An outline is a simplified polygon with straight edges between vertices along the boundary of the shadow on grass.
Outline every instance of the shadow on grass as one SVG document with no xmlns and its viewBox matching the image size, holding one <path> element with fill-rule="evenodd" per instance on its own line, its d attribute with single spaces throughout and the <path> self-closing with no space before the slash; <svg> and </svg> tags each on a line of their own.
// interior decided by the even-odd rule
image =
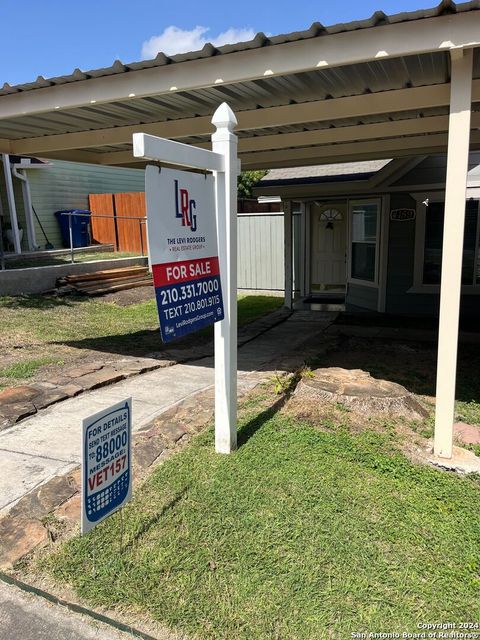
<svg viewBox="0 0 480 640">
<path fill-rule="evenodd" d="M 342 341 L 338 349 L 313 363 L 313 367 L 341 367 L 347 369 L 361 369 L 368 372 L 375 378 L 390 381 L 404 386 L 408 391 L 420 395 L 434 396 L 436 389 L 437 343 L 423 343 L 399 340 L 391 341 L 386 339 L 349 337 Z M 457 400 L 468 402 L 480 402 L 480 345 L 472 344 L 460 344 L 458 354 L 456 396 Z"/>
<path fill-rule="evenodd" d="M 159 329 L 137 331 L 117 335 L 103 336 L 78 340 L 69 340 L 59 341 L 51 344 L 65 345 L 77 349 L 83 349 L 122 355 L 128 355 L 140 357 L 144 357 L 150 354 L 159 353 L 174 349 L 184 350 L 205 345 L 213 338 L 213 329 L 209 328 L 207 330 L 198 332 L 171 343 L 166 344 L 162 342 Z"/>
<path fill-rule="evenodd" d="M 191 485 L 187 485 L 174 496 L 167 504 L 162 507 L 162 509 L 143 522 L 141 524 L 138 529 L 132 537 L 125 545 L 123 551 L 132 546 L 154 526 L 170 511 L 176 507 L 176 506 L 183 498 L 187 493 Z"/>
<path fill-rule="evenodd" d="M 24 309 L 41 310 L 70 307 L 80 304 L 86 301 L 86 298 L 74 297 L 58 297 L 43 295 L 20 295 L 22 296 L 8 297 L 0 297 L 0 309 Z"/>
<path fill-rule="evenodd" d="M 238 448 L 246 444 L 251 437 L 253 437 L 256 432 L 261 429 L 263 425 L 274 417 L 284 407 L 291 397 L 295 390 L 297 385 L 301 378 L 300 373 L 296 372 L 291 378 L 288 386 L 282 395 L 267 409 L 258 414 L 239 429 L 237 439 L 237 444 Z"/>
<path fill-rule="evenodd" d="M 204 346 L 213 340 L 213 326 L 209 326 L 170 343 L 163 343 L 158 329 L 147 329 L 134 332 L 80 339 L 58 341 L 51 344 L 61 344 L 78 349 L 82 349 L 113 353 L 119 355 L 127 355 L 144 356 L 149 353 L 156 352 L 162 352 L 170 350 L 186 350 Z M 247 296 L 238 300 L 238 324 L 240 328 L 276 310 L 280 305 L 277 298 L 270 296 Z M 101 298 L 97 298 L 97 302 L 101 302 Z M 38 302 L 40 309 L 42 302 Z M 38 304 L 34 300 L 32 304 Z"/>
</svg>

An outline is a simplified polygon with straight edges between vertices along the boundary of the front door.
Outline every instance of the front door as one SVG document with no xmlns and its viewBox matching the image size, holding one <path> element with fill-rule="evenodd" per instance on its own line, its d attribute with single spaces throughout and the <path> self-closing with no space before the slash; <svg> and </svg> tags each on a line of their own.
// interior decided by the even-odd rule
<svg viewBox="0 0 480 640">
<path fill-rule="evenodd" d="M 311 293 L 336 290 L 344 290 L 346 282 L 346 226 L 347 208 L 346 203 L 338 203 L 322 204 L 312 203 L 311 208 Z"/>
</svg>

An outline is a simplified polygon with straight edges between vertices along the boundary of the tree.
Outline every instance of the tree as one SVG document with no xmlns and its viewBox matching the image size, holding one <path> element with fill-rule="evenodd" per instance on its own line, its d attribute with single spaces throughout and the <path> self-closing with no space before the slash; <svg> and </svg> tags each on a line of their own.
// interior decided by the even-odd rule
<svg viewBox="0 0 480 640">
<path fill-rule="evenodd" d="M 238 177 L 237 185 L 238 189 L 238 198 L 252 198 L 252 190 L 255 185 L 267 174 L 267 170 L 257 170 L 255 171 L 246 171 L 242 172 Z"/>
</svg>

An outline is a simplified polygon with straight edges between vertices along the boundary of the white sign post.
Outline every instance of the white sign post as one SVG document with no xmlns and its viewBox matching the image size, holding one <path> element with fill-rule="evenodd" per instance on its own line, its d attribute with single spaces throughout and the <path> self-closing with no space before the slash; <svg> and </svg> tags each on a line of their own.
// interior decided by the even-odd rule
<svg viewBox="0 0 480 640">
<path fill-rule="evenodd" d="M 239 162 L 237 156 L 237 136 L 232 132 L 238 122 L 228 104 L 223 103 L 216 111 L 212 119 L 217 131 L 212 135 L 212 151 L 141 133 L 133 134 L 133 156 L 174 166 L 213 172 L 218 249 L 218 260 L 224 308 L 217 318 L 225 318 L 215 323 L 215 448 L 218 453 L 229 453 L 236 448 L 237 440 L 237 230 L 237 178 L 239 170 Z M 162 207 L 162 202 L 158 195 L 149 194 L 147 181 L 147 221 L 150 261 L 152 257 L 152 247 L 162 240 L 151 235 L 162 234 L 164 216 L 168 216 L 168 206 Z M 200 253 L 200 259 L 211 258 Z M 150 173 L 155 169 L 158 173 L 158 168 L 147 168 Z M 159 280 L 165 287 L 169 282 Z M 217 275 L 210 271 L 208 277 Z M 208 269 L 215 269 L 212 262 Z M 165 309 L 167 314 L 175 314 Z"/>
</svg>

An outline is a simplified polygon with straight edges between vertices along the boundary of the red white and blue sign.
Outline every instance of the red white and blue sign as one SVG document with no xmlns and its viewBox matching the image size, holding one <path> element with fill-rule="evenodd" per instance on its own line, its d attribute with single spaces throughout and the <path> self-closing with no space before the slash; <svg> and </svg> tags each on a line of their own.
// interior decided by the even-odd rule
<svg viewBox="0 0 480 640">
<path fill-rule="evenodd" d="M 218 255 L 215 209 L 214 180 L 212 176 L 161 168 L 154 166 L 146 166 L 146 189 L 149 253 L 156 295 L 162 341 L 169 342 L 223 319 L 224 315 Z"/>
<path fill-rule="evenodd" d="M 82 437 L 82 499 L 81 534 L 86 533 L 122 506 L 131 498 L 132 489 L 131 448 L 132 402 L 130 397 L 83 420 Z"/>
</svg>

